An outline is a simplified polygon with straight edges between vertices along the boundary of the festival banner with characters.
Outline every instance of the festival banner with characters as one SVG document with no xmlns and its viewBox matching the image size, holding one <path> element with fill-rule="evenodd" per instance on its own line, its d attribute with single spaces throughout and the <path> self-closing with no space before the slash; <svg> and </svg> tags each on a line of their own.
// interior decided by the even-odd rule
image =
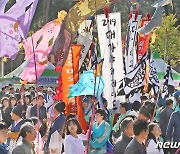
<svg viewBox="0 0 180 154">
<path fill-rule="evenodd" d="M 148 34 L 143 34 L 138 36 L 138 47 L 137 45 L 138 51 L 138 60 L 139 62 L 141 58 L 142 58 L 146 51 L 147 51 L 150 37 L 150 33 L 146 33 Z M 146 17 L 148 18 L 143 18 L 140 23 L 140 27 L 143 27 L 147 25 L 150 21 L 150 17 Z"/>
<path fill-rule="evenodd" d="M 66 60 L 65 64 L 62 69 L 62 92 L 63 96 L 62 100 L 66 103 L 66 112 L 67 114 L 72 113 L 76 113 L 77 111 L 77 106 L 76 102 L 75 97 L 71 98 L 68 98 L 68 94 L 70 86 L 76 83 L 79 79 L 79 61 L 81 48 L 82 46 L 77 44 L 73 44 L 70 51 L 69 50 L 68 56 Z"/>
<path fill-rule="evenodd" d="M 110 13 L 108 18 L 106 18 L 104 14 L 102 15 L 98 15 L 97 18 L 97 24 L 99 41 L 100 43 L 101 55 L 104 60 L 102 68 L 102 72 L 103 78 L 106 84 L 104 90 L 103 94 L 106 99 L 108 102 L 108 108 L 116 108 L 116 103 L 121 100 L 118 99 L 121 99 L 117 97 L 117 89 L 119 86 L 120 80 L 124 77 L 123 62 L 122 54 L 121 33 L 121 26 L 120 13 L 118 12 L 116 13 Z"/>
<path fill-rule="evenodd" d="M 126 36 L 125 53 L 125 64 L 126 74 L 130 72 L 134 67 L 137 62 L 137 56 L 135 47 L 137 39 L 136 40 L 137 36 L 137 33 L 138 27 L 141 17 L 141 15 L 138 15 L 136 19 L 135 13 L 134 15 L 133 13 L 132 16 L 130 20 L 129 19 L 128 31 Z"/>
</svg>

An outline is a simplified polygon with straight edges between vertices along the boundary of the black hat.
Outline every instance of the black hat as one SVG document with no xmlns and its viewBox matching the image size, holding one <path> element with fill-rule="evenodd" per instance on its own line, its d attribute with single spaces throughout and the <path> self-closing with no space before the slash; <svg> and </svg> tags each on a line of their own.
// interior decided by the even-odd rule
<svg viewBox="0 0 180 154">
<path fill-rule="evenodd" d="M 22 117 L 22 106 L 20 105 L 15 106 L 12 110 L 12 113 L 16 114 L 17 116 Z"/>
</svg>

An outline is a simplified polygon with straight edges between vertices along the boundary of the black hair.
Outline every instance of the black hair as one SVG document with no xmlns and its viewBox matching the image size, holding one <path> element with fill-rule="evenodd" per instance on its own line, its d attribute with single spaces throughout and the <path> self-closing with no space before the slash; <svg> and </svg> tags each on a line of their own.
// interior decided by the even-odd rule
<svg viewBox="0 0 180 154">
<path fill-rule="evenodd" d="M 122 103 L 120 104 L 123 109 L 124 107 L 127 112 L 129 109 L 129 104 L 127 103 Z"/>
<path fill-rule="evenodd" d="M 102 109 L 100 108 L 96 110 L 96 113 L 99 113 L 102 117 L 103 115 L 103 120 L 107 119 L 106 118 L 106 112 Z"/>
<path fill-rule="evenodd" d="M 129 123 L 134 121 L 133 120 L 133 119 L 129 117 L 127 118 L 126 118 L 121 122 L 120 127 L 121 131 L 123 132 L 129 127 Z"/>
<path fill-rule="evenodd" d="M 151 105 L 153 103 L 149 100 L 146 100 L 144 103 L 145 106 Z"/>
<path fill-rule="evenodd" d="M 141 103 L 138 101 L 134 101 L 134 103 L 132 105 L 132 109 L 136 111 L 140 111 L 139 110 L 141 106 Z"/>
<path fill-rule="evenodd" d="M 38 122 L 38 118 L 36 117 L 31 117 L 32 122 L 35 126 Z"/>
<path fill-rule="evenodd" d="M 9 107 L 12 108 L 11 100 L 12 101 L 14 98 L 16 101 L 16 105 L 17 103 L 17 98 L 14 96 L 10 96 L 9 99 Z"/>
<path fill-rule="evenodd" d="M 3 122 L 0 122 L 0 130 L 7 129 L 8 129 L 7 125 Z"/>
<path fill-rule="evenodd" d="M 77 119 L 75 118 L 71 118 L 67 121 L 66 126 L 66 135 L 69 135 L 70 133 L 69 128 L 68 130 L 68 126 L 69 126 L 71 122 L 77 126 L 77 134 L 81 134 L 82 132 L 81 126 L 80 125 Z"/>
<path fill-rule="evenodd" d="M 32 123 L 28 122 L 27 122 L 23 124 L 20 129 L 20 137 L 21 135 L 24 139 L 27 135 L 26 133 L 28 132 L 31 133 L 33 127 Z"/>
<path fill-rule="evenodd" d="M 133 129 L 135 136 L 141 135 L 140 134 L 143 130 L 146 131 L 147 131 L 148 127 L 148 122 L 144 120 L 136 120 L 133 126 Z"/>
<path fill-rule="evenodd" d="M 68 121 L 69 119 L 76 118 L 76 115 L 74 114 L 69 114 L 68 116 L 67 114 L 66 121 Z"/>
<path fill-rule="evenodd" d="M 10 90 L 14 90 L 13 86 L 12 88 L 11 86 Z"/>
<path fill-rule="evenodd" d="M 9 101 L 9 98 L 8 97 L 4 97 L 1 99 L 1 103 L 4 108 L 3 102 L 6 100 Z"/>
<path fill-rule="evenodd" d="M 65 112 L 65 103 L 64 102 L 60 102 L 60 103 L 55 104 L 54 108 L 60 113 L 63 112 Z"/>
<path fill-rule="evenodd" d="M 169 106 L 173 104 L 173 100 L 171 98 L 167 98 L 165 102 L 166 106 Z"/>
</svg>

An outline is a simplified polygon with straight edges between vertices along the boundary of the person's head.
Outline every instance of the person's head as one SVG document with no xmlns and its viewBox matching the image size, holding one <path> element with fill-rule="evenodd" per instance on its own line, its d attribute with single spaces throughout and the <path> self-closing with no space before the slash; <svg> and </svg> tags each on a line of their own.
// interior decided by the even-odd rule
<svg viewBox="0 0 180 154">
<path fill-rule="evenodd" d="M 152 114 L 151 115 L 152 109 L 151 105 L 146 106 L 144 105 L 142 106 L 141 107 L 139 111 L 138 118 L 138 119 L 147 120 L 149 120 L 151 118 Z"/>
<path fill-rule="evenodd" d="M 140 107 L 141 107 L 141 103 L 138 101 L 134 101 L 134 103 L 132 105 L 132 109 L 135 111 L 139 111 Z"/>
<path fill-rule="evenodd" d="M 133 127 L 134 135 L 139 137 L 143 140 L 146 140 L 148 135 L 148 122 L 144 120 L 136 120 L 134 123 Z"/>
<path fill-rule="evenodd" d="M 9 98 L 7 97 L 3 97 L 1 100 L 1 102 L 2 106 L 6 108 L 7 107 L 9 106 Z"/>
<path fill-rule="evenodd" d="M 26 104 L 30 104 L 31 102 L 31 95 L 25 95 L 24 100 Z"/>
<path fill-rule="evenodd" d="M 44 97 L 42 93 L 38 93 L 37 99 L 37 103 L 39 106 L 43 106 L 44 102 Z"/>
<path fill-rule="evenodd" d="M 2 87 L 2 93 L 5 93 L 6 88 L 4 87 Z"/>
<path fill-rule="evenodd" d="M 120 127 L 121 131 L 125 134 L 130 137 L 134 135 L 133 126 L 134 123 L 132 118 L 128 117 L 129 118 L 126 118 L 121 122 Z"/>
<path fill-rule="evenodd" d="M 47 89 L 47 93 L 48 95 L 52 95 L 53 93 L 53 92 L 52 88 L 48 87 Z"/>
<path fill-rule="evenodd" d="M 81 126 L 80 125 L 77 119 L 76 118 L 72 118 L 71 120 L 71 118 L 67 121 L 66 126 L 66 133 L 67 135 L 72 134 L 81 134 L 82 132 Z"/>
<path fill-rule="evenodd" d="M 102 103 L 103 101 L 104 108 L 107 108 L 108 104 L 107 100 L 104 98 L 102 98 Z"/>
<path fill-rule="evenodd" d="M 179 90 L 174 93 L 174 97 L 175 101 L 179 101 L 178 100 L 180 97 L 180 90 Z"/>
<path fill-rule="evenodd" d="M 156 123 L 150 123 L 148 127 L 149 129 L 148 139 L 152 139 L 151 138 L 155 140 L 155 142 L 158 137 L 159 139 L 159 137 L 162 133 L 160 128 L 158 124 Z"/>
<path fill-rule="evenodd" d="M 29 123 L 31 122 L 27 122 L 25 123 L 21 126 L 20 132 L 20 136 L 21 136 L 27 141 L 30 143 L 31 143 L 35 140 L 36 136 L 35 126 L 34 128 L 33 124 Z"/>
<path fill-rule="evenodd" d="M 16 107 L 17 101 L 17 100 L 15 96 L 10 96 L 9 99 L 9 106 L 13 108 L 15 105 Z"/>
<path fill-rule="evenodd" d="M 36 105 L 36 98 L 34 96 L 31 101 L 31 105 Z"/>
<path fill-rule="evenodd" d="M 85 97 L 82 102 L 82 106 L 83 108 L 87 108 L 89 103 L 91 103 L 88 101 L 90 101 L 88 97 Z"/>
<path fill-rule="evenodd" d="M 172 108 L 173 106 L 173 100 L 171 98 L 167 98 L 165 102 L 166 106 L 167 107 Z"/>
<path fill-rule="evenodd" d="M 5 143 L 7 138 L 8 138 L 8 128 L 5 124 L 4 122 L 0 122 L 0 144 Z"/>
<path fill-rule="evenodd" d="M 104 120 L 106 119 L 106 113 L 102 108 L 101 110 L 100 108 L 96 110 L 95 118 L 97 123 L 99 124 Z"/>
<path fill-rule="evenodd" d="M 14 107 L 11 112 L 11 116 L 12 120 L 17 121 L 20 119 L 21 119 L 22 115 L 22 106 L 20 105 L 18 105 Z"/>
<path fill-rule="evenodd" d="M 14 94 L 14 92 L 15 92 L 13 87 L 11 87 L 10 90 L 9 94 L 10 92 L 10 94 Z"/>
<path fill-rule="evenodd" d="M 32 117 L 31 119 L 34 125 L 36 131 L 39 131 L 39 127 L 40 128 L 42 124 L 40 120 L 39 121 L 37 117 Z"/>
<path fill-rule="evenodd" d="M 64 113 L 65 111 L 65 103 L 64 102 L 60 102 L 56 104 L 55 103 L 54 109 L 54 113 L 56 116 L 60 114 L 60 113 Z"/>
<path fill-rule="evenodd" d="M 120 106 L 120 113 L 123 114 L 124 114 L 128 111 L 129 107 L 128 103 L 121 103 Z"/>
</svg>

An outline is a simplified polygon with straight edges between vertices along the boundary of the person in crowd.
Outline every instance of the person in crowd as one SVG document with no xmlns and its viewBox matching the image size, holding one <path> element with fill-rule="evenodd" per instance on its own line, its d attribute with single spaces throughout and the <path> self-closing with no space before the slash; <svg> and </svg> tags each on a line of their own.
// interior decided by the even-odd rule
<svg viewBox="0 0 180 154">
<path fill-rule="evenodd" d="M 40 127 L 40 132 L 42 136 L 42 137 L 46 134 L 47 128 L 46 124 L 47 120 L 47 115 L 46 108 L 43 106 L 44 102 L 44 97 L 42 93 L 38 93 L 37 100 L 37 104 L 36 104 L 32 107 L 31 108 L 30 113 L 30 117 L 38 117 L 40 120 L 42 124 L 41 129 Z M 37 110 L 38 112 L 37 107 L 39 110 L 39 117 L 37 112 Z"/>
<path fill-rule="evenodd" d="M 114 154 L 124 154 L 124 152 L 127 146 L 131 140 L 133 135 L 134 135 L 133 129 L 133 125 L 134 123 L 132 118 L 128 117 L 126 118 L 121 122 L 120 127 L 120 128 L 122 132 L 121 136 L 119 137 L 117 142 L 114 147 Z"/>
<path fill-rule="evenodd" d="M 139 112 L 139 110 L 141 106 L 141 103 L 138 101 L 134 101 L 132 105 L 132 108 L 128 115 L 131 115 L 136 117 L 137 119 Z"/>
<path fill-rule="evenodd" d="M 31 119 L 33 124 L 36 131 L 36 138 L 33 142 L 35 145 L 35 152 L 39 154 L 43 154 L 43 141 L 40 133 L 39 132 L 40 126 L 41 128 L 41 124 L 40 119 L 39 121 L 37 117 L 32 117 Z"/>
<path fill-rule="evenodd" d="M 9 98 L 8 97 L 4 97 L 1 99 L 1 103 L 2 105 L 1 110 L 2 118 L 5 123 L 8 127 L 10 126 L 12 121 L 11 118 L 10 114 L 9 113 Z"/>
<path fill-rule="evenodd" d="M 180 97 L 180 90 L 176 91 L 174 94 L 174 98 L 173 107 L 174 111 L 180 111 L 180 108 L 178 104 L 178 100 Z"/>
<path fill-rule="evenodd" d="M 31 123 L 27 122 L 24 124 L 23 124 L 20 130 L 20 134 L 22 137 L 23 138 L 22 143 L 15 148 L 13 149 L 12 154 L 35 154 L 35 150 L 34 148 L 33 141 L 35 140 L 36 136 L 36 131 L 34 127 Z"/>
<path fill-rule="evenodd" d="M 29 117 L 30 119 L 30 111 L 32 106 L 31 103 L 31 99 L 32 99 L 30 94 L 28 93 L 26 93 L 24 98 L 23 111 L 23 116 L 28 119 Z"/>
<path fill-rule="evenodd" d="M 9 146 L 6 144 L 5 143 L 8 137 L 8 128 L 5 124 L 4 122 L 0 122 L 0 153 L 3 154 L 9 154 L 10 153 L 9 150 Z"/>
<path fill-rule="evenodd" d="M 149 131 L 148 130 L 148 122 L 145 120 L 139 120 L 135 121 L 135 122 L 133 126 L 133 129 L 135 137 L 133 138 L 127 146 L 125 150 L 125 153 L 123 154 L 146 154 L 146 148 L 144 144 L 148 136 Z"/>
<path fill-rule="evenodd" d="M 5 87 L 2 87 L 0 94 L 0 102 L 2 98 L 6 96 L 5 93 Z"/>
<path fill-rule="evenodd" d="M 15 88 L 11 87 L 9 93 L 9 95 L 14 95 L 15 93 L 14 89 Z"/>
<path fill-rule="evenodd" d="M 44 94 L 44 97 L 46 101 L 45 102 L 44 106 L 45 106 L 47 110 L 51 107 L 54 102 L 54 98 L 53 100 L 54 96 L 53 92 L 55 92 L 51 89 L 53 88 L 48 87 L 47 89 L 47 93 Z"/>
<path fill-rule="evenodd" d="M 22 114 L 22 106 L 20 105 L 18 105 L 14 107 L 11 112 L 11 117 L 13 121 L 10 127 L 10 131 L 8 132 L 8 136 L 10 139 L 10 150 L 12 150 L 16 145 L 16 140 L 18 139 L 20 128 L 21 127 L 23 123 Z"/>
<path fill-rule="evenodd" d="M 173 106 L 173 100 L 169 98 L 167 99 L 166 99 L 165 103 L 166 107 L 160 112 L 160 126 L 162 133 L 162 137 L 165 138 L 167 126 L 171 115 L 173 112 L 172 108 Z"/>
<path fill-rule="evenodd" d="M 155 114 L 154 120 L 159 123 L 160 119 L 160 114 L 161 112 L 164 108 L 165 103 L 165 99 L 164 98 L 160 98 L 157 103 L 156 116 Z"/>
<path fill-rule="evenodd" d="M 108 104 L 107 100 L 104 98 L 102 98 L 103 103 L 105 112 L 106 112 L 106 116 L 107 122 L 110 124 L 111 128 L 113 124 L 112 123 L 112 116 L 110 112 L 107 108 Z"/>
<path fill-rule="evenodd" d="M 166 138 L 166 141 L 180 142 L 180 111 L 176 111 L 172 113 L 170 118 L 169 121 L 167 128 L 166 135 L 165 140 Z M 179 108 L 180 106 L 180 100 L 179 98 L 178 102 Z M 175 148 L 174 150 L 171 151 L 174 152 L 175 152 Z"/>
<path fill-rule="evenodd" d="M 92 154 L 102 154 L 107 152 L 107 143 L 110 136 L 111 128 L 109 124 L 105 121 L 106 117 L 106 114 L 104 110 L 102 109 L 97 109 L 96 111 L 95 118 L 96 122 L 93 124 L 91 137 L 90 142 L 90 146 L 89 153 Z"/>
<path fill-rule="evenodd" d="M 65 154 L 84 154 L 85 152 L 85 148 L 83 144 L 82 138 L 77 135 L 82 133 L 82 130 L 79 123 L 77 119 L 73 118 L 71 120 L 71 117 L 68 121 L 67 119 L 66 128 L 66 134 L 64 143 L 65 149 L 64 148 Z"/>
<path fill-rule="evenodd" d="M 120 128 L 120 124 L 123 119 L 127 117 L 130 111 L 129 112 L 129 108 L 128 103 L 121 103 L 120 106 L 120 116 L 118 117 L 118 121 L 116 123 L 113 128 L 113 134 L 115 138 L 118 138 L 120 135 L 121 130 L 118 128 Z"/>
<path fill-rule="evenodd" d="M 147 148 L 146 151 L 147 149 L 147 154 L 164 154 L 163 149 L 157 148 L 156 147 L 158 141 L 159 143 L 159 138 L 161 134 L 162 133 L 160 128 L 158 124 L 156 123 L 150 123 L 148 127 L 149 128 L 149 132 L 148 137 L 146 143 Z"/>
<path fill-rule="evenodd" d="M 146 120 L 147 121 L 151 119 L 153 114 L 154 106 L 152 105 L 153 104 L 148 101 L 147 101 L 143 103 L 145 104 L 143 105 L 142 105 L 139 111 L 138 118 L 140 120 Z"/>
<path fill-rule="evenodd" d="M 87 123 L 89 124 L 90 120 L 90 117 L 92 113 L 92 105 L 91 98 L 87 96 L 85 97 L 84 98 L 82 102 L 82 105 L 84 113 L 84 117 Z"/>
<path fill-rule="evenodd" d="M 64 115 L 65 109 L 65 103 L 63 102 L 59 102 L 61 103 L 57 103 L 54 107 L 54 113 L 56 117 L 55 121 L 54 122 L 49 131 L 48 136 L 47 142 L 46 145 L 46 150 L 50 152 L 50 154 L 57 154 L 61 153 L 62 147 L 62 136 L 63 132 L 62 132 L 65 121 L 65 113 Z"/>
</svg>

